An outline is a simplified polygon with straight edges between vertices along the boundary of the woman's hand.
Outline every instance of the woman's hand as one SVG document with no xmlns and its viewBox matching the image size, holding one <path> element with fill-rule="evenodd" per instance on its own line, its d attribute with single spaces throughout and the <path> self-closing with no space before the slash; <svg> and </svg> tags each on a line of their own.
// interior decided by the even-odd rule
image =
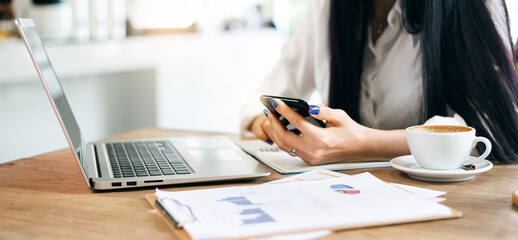
<svg viewBox="0 0 518 240">
<path fill-rule="evenodd" d="M 258 138 L 270 144 L 274 144 L 273 143 L 268 133 L 272 134 L 271 124 L 270 123 L 266 116 L 266 111 L 265 109 L 265 114 L 257 115 L 259 116 L 255 117 L 250 126 L 250 131 L 255 134 Z"/>
<path fill-rule="evenodd" d="M 387 160 L 393 157 L 409 153 L 404 130 L 384 131 L 365 127 L 357 123 L 352 119 L 342 110 L 338 110 L 319 105 L 314 105 L 310 106 L 310 114 L 317 119 L 328 121 L 326 128 L 320 128 L 313 125 L 293 110 L 280 100 L 276 99 L 270 102 L 279 114 L 284 116 L 291 124 L 302 132 L 304 136 L 299 136 L 285 129 L 285 128 L 276 117 L 271 114 L 267 117 L 268 121 L 264 121 L 262 125 L 265 135 L 275 143 L 284 151 L 289 152 L 296 148 L 296 154 L 309 164 L 314 165 L 338 162 L 346 160 Z"/>
</svg>

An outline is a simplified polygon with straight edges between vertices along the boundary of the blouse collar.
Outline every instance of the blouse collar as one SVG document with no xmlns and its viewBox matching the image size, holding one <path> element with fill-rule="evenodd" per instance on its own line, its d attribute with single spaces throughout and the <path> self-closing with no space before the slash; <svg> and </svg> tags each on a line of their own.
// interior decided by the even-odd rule
<svg viewBox="0 0 518 240">
<path fill-rule="evenodd" d="M 389 13 L 387 16 L 387 22 L 389 27 L 393 29 L 401 28 L 402 16 L 401 12 L 402 14 L 400 3 L 400 1 L 398 0 L 396 1 L 395 1 L 394 5 L 389 12 Z"/>
</svg>

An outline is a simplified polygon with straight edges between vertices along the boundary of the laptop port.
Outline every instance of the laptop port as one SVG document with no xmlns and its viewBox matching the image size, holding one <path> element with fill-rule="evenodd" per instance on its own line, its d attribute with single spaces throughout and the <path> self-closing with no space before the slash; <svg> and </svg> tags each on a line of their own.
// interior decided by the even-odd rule
<svg viewBox="0 0 518 240">
<path fill-rule="evenodd" d="M 163 180 L 147 180 L 149 181 L 144 181 L 144 183 L 156 183 L 163 182 Z"/>
<path fill-rule="evenodd" d="M 136 181 L 129 181 L 131 182 L 127 182 L 127 186 L 136 186 L 137 185 Z"/>
<path fill-rule="evenodd" d="M 112 187 L 121 187 L 122 185 L 122 183 L 120 182 L 113 182 L 111 183 Z"/>
</svg>

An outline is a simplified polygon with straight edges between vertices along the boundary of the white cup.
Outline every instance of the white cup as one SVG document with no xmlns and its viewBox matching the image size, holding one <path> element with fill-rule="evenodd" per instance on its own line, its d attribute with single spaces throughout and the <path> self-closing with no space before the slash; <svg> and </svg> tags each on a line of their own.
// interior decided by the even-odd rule
<svg viewBox="0 0 518 240">
<path fill-rule="evenodd" d="M 490 153 L 492 146 L 490 141 L 484 137 L 475 137 L 475 128 L 461 126 L 445 125 L 410 126 L 406 130 L 406 136 L 409 148 L 413 156 L 422 168 L 440 170 L 456 169 L 467 159 L 471 152 L 478 142 L 484 143 L 486 147 L 485 152 L 477 159 L 485 159 Z"/>
</svg>

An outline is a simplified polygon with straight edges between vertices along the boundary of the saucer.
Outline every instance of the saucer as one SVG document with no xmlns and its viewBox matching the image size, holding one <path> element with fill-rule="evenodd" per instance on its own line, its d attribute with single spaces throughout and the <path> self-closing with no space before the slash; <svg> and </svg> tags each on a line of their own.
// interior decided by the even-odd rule
<svg viewBox="0 0 518 240">
<path fill-rule="evenodd" d="M 470 157 L 462 164 L 476 164 L 478 169 L 472 170 L 465 170 L 460 168 L 456 169 L 448 170 L 437 170 L 425 169 L 420 166 L 412 155 L 404 155 L 390 160 L 390 164 L 395 168 L 406 173 L 406 174 L 415 179 L 427 181 L 442 182 L 453 182 L 466 181 L 472 179 L 476 175 L 487 171 L 491 169 L 493 165 L 490 161 L 486 160 L 476 160 L 476 157 Z"/>
</svg>

